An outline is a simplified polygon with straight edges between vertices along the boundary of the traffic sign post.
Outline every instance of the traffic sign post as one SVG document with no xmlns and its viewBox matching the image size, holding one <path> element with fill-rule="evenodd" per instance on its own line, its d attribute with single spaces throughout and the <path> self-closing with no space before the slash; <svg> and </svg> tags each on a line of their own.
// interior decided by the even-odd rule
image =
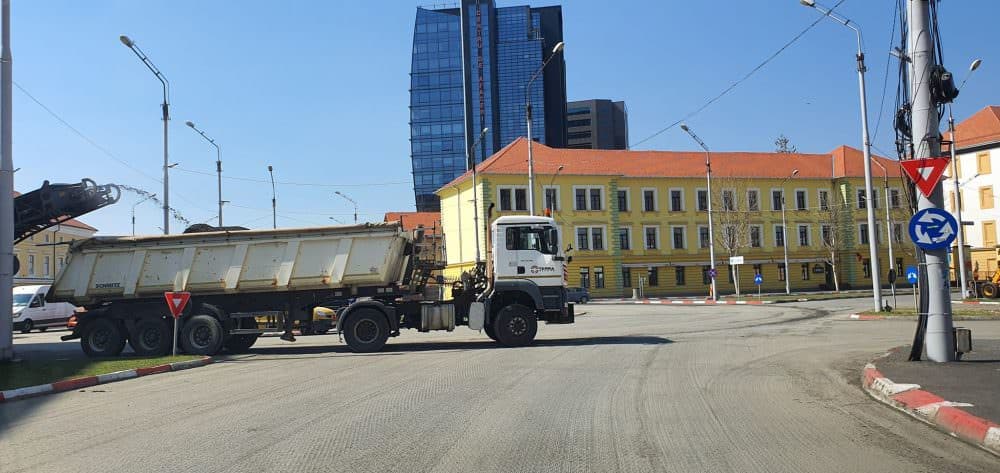
<svg viewBox="0 0 1000 473">
<path fill-rule="evenodd" d="M 917 296 L 917 285 L 919 273 L 918 272 L 918 267 L 911 265 L 906 268 L 906 273 L 907 281 L 911 284 L 911 288 L 913 293 L 914 301 L 914 306 L 919 313 L 919 308 Z"/>
<path fill-rule="evenodd" d="M 177 351 L 178 329 L 179 319 L 182 315 L 183 311 L 190 299 L 190 292 L 165 292 L 164 295 L 170 312 L 174 320 L 173 335 L 172 352 L 173 356 L 177 356 Z"/>
<path fill-rule="evenodd" d="M 762 275 L 760 273 L 756 273 L 754 278 L 754 282 L 758 289 L 758 299 L 762 298 L 761 297 L 761 288 L 763 281 Z"/>
</svg>

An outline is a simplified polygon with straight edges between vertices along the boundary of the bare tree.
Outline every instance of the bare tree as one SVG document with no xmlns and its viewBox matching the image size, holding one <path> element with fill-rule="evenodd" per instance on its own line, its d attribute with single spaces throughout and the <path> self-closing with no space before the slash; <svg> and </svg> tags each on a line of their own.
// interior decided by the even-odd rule
<svg viewBox="0 0 1000 473">
<path fill-rule="evenodd" d="M 760 204 L 759 192 L 752 197 L 748 196 L 749 184 L 748 179 L 735 177 L 723 177 L 713 179 L 715 185 L 713 191 L 713 218 L 718 229 L 715 235 L 716 242 L 727 252 L 730 257 L 738 256 L 743 249 L 751 246 L 753 242 L 751 236 L 754 218 L 759 214 Z M 738 275 L 736 265 L 730 265 L 730 269 L 734 283 L 736 295 L 740 294 Z"/>
<path fill-rule="evenodd" d="M 831 266 L 835 291 L 839 293 L 838 255 L 845 249 L 846 237 L 845 232 L 853 230 L 853 203 L 841 192 L 836 189 L 826 195 L 825 199 L 821 196 L 816 211 L 816 219 L 820 225 L 821 233 L 821 243 L 825 251 L 824 260 Z"/>
<path fill-rule="evenodd" d="M 779 134 L 779 135 L 774 142 L 776 149 L 774 150 L 778 153 L 797 153 L 797 148 L 791 144 L 790 139 L 783 134 Z"/>
</svg>

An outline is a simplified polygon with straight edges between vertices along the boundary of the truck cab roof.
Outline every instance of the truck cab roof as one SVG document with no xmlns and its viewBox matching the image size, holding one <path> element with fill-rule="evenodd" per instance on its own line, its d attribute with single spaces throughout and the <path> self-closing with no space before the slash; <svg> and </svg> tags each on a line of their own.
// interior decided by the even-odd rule
<svg viewBox="0 0 1000 473">
<path fill-rule="evenodd" d="M 12 289 L 14 294 L 20 294 L 29 293 L 31 294 L 36 293 L 40 290 L 46 290 L 51 286 L 47 285 L 27 285 L 23 286 L 16 286 Z"/>
<path fill-rule="evenodd" d="M 536 224 L 544 224 L 555 225 L 555 221 L 551 217 L 518 215 L 516 216 L 501 216 L 494 220 L 494 225 L 513 225 Z"/>
</svg>

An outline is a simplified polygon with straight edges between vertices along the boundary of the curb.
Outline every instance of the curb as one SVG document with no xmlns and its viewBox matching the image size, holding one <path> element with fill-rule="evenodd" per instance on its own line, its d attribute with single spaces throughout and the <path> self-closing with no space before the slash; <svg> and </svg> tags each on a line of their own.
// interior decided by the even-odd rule
<svg viewBox="0 0 1000 473">
<path fill-rule="evenodd" d="M 850 314 L 848 319 L 865 321 L 870 320 L 882 320 L 886 318 L 883 316 L 871 315 L 855 314 Z"/>
<path fill-rule="evenodd" d="M 692 300 L 686 299 L 682 300 L 672 299 L 642 299 L 638 300 L 628 299 L 610 299 L 612 300 L 597 301 L 591 300 L 590 303 L 595 304 L 613 305 L 614 304 L 665 304 L 688 305 L 757 305 L 772 304 L 776 301 L 756 301 L 752 300 L 732 301 L 723 301 L 701 300 L 700 299 Z"/>
<path fill-rule="evenodd" d="M 31 386 L 8 390 L 0 391 L 0 403 L 9 402 L 47 394 L 51 394 L 73 390 L 145 376 L 205 366 L 215 361 L 212 357 L 207 356 L 199 359 L 120 371 L 110 373 L 58 381 L 53 383 Z"/>
<path fill-rule="evenodd" d="M 953 304 L 974 305 L 1000 305 L 1000 302 L 986 301 L 963 301 L 959 302 L 953 301 Z"/>
<path fill-rule="evenodd" d="M 896 383 L 884 376 L 873 363 L 879 359 L 888 356 L 890 352 L 882 355 L 866 365 L 862 372 L 861 379 L 864 390 L 873 398 L 965 441 L 1000 456 L 1000 424 L 975 416 L 959 408 L 972 406 L 966 403 L 948 401 L 930 392 L 921 389 L 920 385 L 912 384 Z"/>
</svg>

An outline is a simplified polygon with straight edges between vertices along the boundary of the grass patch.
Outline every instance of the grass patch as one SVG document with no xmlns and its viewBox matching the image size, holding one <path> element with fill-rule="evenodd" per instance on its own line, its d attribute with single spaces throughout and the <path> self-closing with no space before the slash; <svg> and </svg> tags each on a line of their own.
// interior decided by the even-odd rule
<svg viewBox="0 0 1000 473">
<path fill-rule="evenodd" d="M 952 308 L 952 315 L 955 320 L 1000 320 L 1000 308 L 995 309 L 989 308 Z M 897 308 L 890 312 L 880 312 L 870 311 L 860 312 L 861 315 L 871 315 L 887 317 L 914 317 L 918 314 L 914 308 Z"/>
<path fill-rule="evenodd" d="M 155 366 L 169 363 L 192 360 L 202 358 L 199 356 L 179 355 L 177 356 L 151 357 L 129 357 L 102 359 L 91 359 L 87 358 L 66 360 L 25 361 L 6 363 L 0 363 L 0 390 L 5 390 L 50 383 L 67 379 L 97 375 L 138 368 Z"/>
</svg>

